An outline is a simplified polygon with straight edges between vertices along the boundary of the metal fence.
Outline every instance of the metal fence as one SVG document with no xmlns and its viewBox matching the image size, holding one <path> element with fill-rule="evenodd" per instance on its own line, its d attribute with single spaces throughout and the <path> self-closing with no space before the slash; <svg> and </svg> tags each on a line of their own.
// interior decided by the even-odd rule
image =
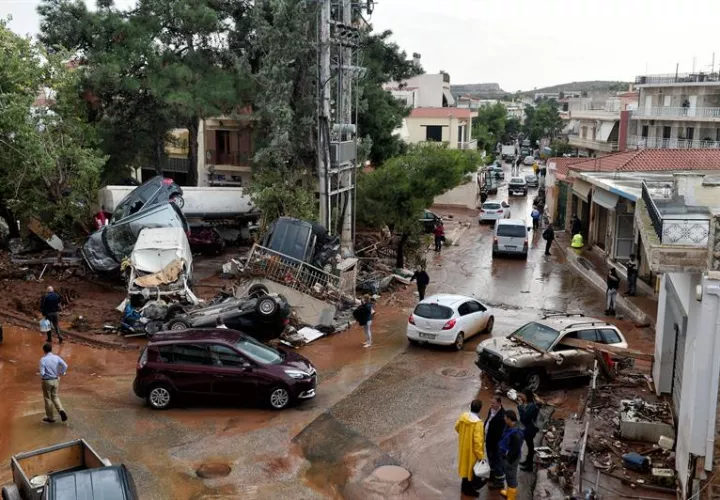
<svg viewBox="0 0 720 500">
<path fill-rule="evenodd" d="M 260 276 L 298 291 L 325 300 L 341 300 L 341 277 L 328 273 L 307 263 L 257 244 L 255 244 L 251 250 L 246 262 L 245 270 L 252 275 Z"/>
<path fill-rule="evenodd" d="M 663 225 L 662 218 L 657 207 L 650 194 L 647 184 L 643 181 L 642 186 L 642 198 L 645 203 L 652 224 L 658 238 L 662 243 L 662 235 Z"/>
<path fill-rule="evenodd" d="M 720 75 L 715 72 L 709 74 L 701 72 L 699 73 L 679 73 L 667 74 L 645 75 L 637 76 L 634 83 L 640 85 L 649 84 L 664 84 L 687 83 L 715 82 L 720 81 Z"/>
<path fill-rule="evenodd" d="M 641 107 L 633 112 L 633 117 L 675 117 L 720 118 L 720 107 L 698 107 L 694 108 L 686 107 L 669 107 L 651 107 L 649 108 Z"/>
</svg>

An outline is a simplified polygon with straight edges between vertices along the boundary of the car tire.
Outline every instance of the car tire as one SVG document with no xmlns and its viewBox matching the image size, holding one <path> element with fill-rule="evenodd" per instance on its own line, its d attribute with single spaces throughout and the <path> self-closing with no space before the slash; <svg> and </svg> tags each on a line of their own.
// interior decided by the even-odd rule
<svg viewBox="0 0 720 500">
<path fill-rule="evenodd" d="M 22 500 L 18 487 L 14 484 L 10 484 L 3 486 L 1 492 L 2 496 L 2 500 Z"/>
<path fill-rule="evenodd" d="M 163 383 L 159 383 L 152 386 L 149 391 L 147 396 L 147 400 L 150 407 L 155 410 L 164 410 L 170 408 L 173 401 L 173 392 L 171 387 L 167 384 Z"/>
<path fill-rule="evenodd" d="M 483 333 L 490 334 L 491 334 L 494 326 L 494 316 L 490 316 L 487 323 Z"/>
<path fill-rule="evenodd" d="M 525 378 L 524 389 L 529 390 L 533 392 L 537 392 L 544 384 L 544 374 L 540 371 L 530 371 Z"/>
<path fill-rule="evenodd" d="M 462 351 L 464 343 L 464 335 L 463 333 L 459 333 L 456 338 L 453 344 L 453 349 L 457 351 Z"/>
<path fill-rule="evenodd" d="M 275 410 L 280 410 L 284 409 L 290 405 L 290 396 L 289 392 L 286 387 L 280 386 L 276 386 L 269 392 L 268 401 L 271 408 Z"/>
<path fill-rule="evenodd" d="M 185 203 L 184 198 L 180 195 L 175 195 L 170 198 L 170 201 L 176 205 L 179 209 L 183 208 Z"/>
<path fill-rule="evenodd" d="M 270 318 L 274 316 L 279 311 L 279 306 L 273 297 L 263 297 L 258 300 L 256 307 L 256 311 L 261 317 L 266 318 Z"/>
<path fill-rule="evenodd" d="M 269 290 L 266 285 L 259 283 L 254 284 L 248 289 L 247 296 L 251 298 L 257 298 L 261 297 L 265 295 L 269 295 Z"/>
<path fill-rule="evenodd" d="M 181 331 L 189 329 L 192 326 L 188 322 L 182 319 L 172 319 L 168 324 L 168 330 L 173 331 Z"/>
</svg>

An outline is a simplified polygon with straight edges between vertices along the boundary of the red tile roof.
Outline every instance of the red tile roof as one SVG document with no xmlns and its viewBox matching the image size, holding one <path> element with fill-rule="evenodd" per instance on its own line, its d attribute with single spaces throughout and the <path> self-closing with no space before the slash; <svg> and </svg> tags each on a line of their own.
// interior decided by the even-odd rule
<svg viewBox="0 0 720 500">
<path fill-rule="evenodd" d="M 447 118 L 451 117 L 465 119 L 469 119 L 472 117 L 472 113 L 469 109 L 463 108 L 446 107 L 438 108 L 425 107 L 421 108 L 416 108 L 411 111 L 410 118 Z"/>
<path fill-rule="evenodd" d="M 643 172 L 695 170 L 720 170 L 720 149 L 643 149 L 612 154 L 604 157 L 592 159 L 586 159 L 568 166 L 572 170 L 612 172 Z"/>
<path fill-rule="evenodd" d="M 555 157 L 547 159 L 546 164 L 553 162 L 556 164 L 555 178 L 559 180 L 564 180 L 569 172 L 568 168 L 570 165 L 583 162 L 588 160 L 586 158 L 570 157 Z"/>
</svg>

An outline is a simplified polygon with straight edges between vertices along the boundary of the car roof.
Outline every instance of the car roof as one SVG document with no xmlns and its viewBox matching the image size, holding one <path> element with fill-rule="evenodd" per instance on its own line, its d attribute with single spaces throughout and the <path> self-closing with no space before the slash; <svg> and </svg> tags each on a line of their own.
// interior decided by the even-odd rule
<svg viewBox="0 0 720 500">
<path fill-rule="evenodd" d="M 474 300 L 480 302 L 479 300 L 473 297 L 466 296 L 453 294 L 438 294 L 426 298 L 419 303 L 422 304 L 436 304 L 451 307 L 463 302 L 470 300 Z"/>
<path fill-rule="evenodd" d="M 239 340 L 246 337 L 246 335 L 238 331 L 225 328 L 218 329 L 202 328 L 186 329 L 186 330 L 162 332 L 153 335 L 147 345 L 160 345 L 168 343 L 181 342 L 206 341 L 216 341 L 234 344 Z"/>
<path fill-rule="evenodd" d="M 496 222 L 496 226 L 499 225 L 514 225 L 525 226 L 525 221 L 521 219 L 501 219 L 497 221 Z"/>
<path fill-rule="evenodd" d="M 484 203 L 483 202 L 482 206 L 493 205 L 501 205 L 501 202 L 499 201 L 488 201 Z"/>
<path fill-rule="evenodd" d="M 603 320 L 591 317 L 581 316 L 561 316 L 557 317 L 551 317 L 539 319 L 534 322 L 553 328 L 559 331 L 567 329 L 581 329 L 595 327 L 601 327 L 616 328 L 615 326 Z"/>
</svg>

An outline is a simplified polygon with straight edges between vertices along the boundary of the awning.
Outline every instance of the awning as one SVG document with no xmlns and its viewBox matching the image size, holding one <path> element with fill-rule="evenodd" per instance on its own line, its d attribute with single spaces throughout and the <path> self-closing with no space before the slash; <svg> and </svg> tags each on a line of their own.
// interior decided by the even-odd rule
<svg viewBox="0 0 720 500">
<path fill-rule="evenodd" d="M 584 201 L 588 203 L 588 196 L 591 190 L 592 185 L 582 180 L 578 179 L 573 179 L 573 193 Z"/>
<path fill-rule="evenodd" d="M 596 134 L 595 140 L 602 142 L 607 142 L 612 131 L 615 125 L 615 122 L 602 122 Z"/>
<path fill-rule="evenodd" d="M 607 209 L 611 210 L 615 210 L 619 197 L 615 194 L 607 191 L 603 189 L 596 187 L 593 196 L 593 202 Z"/>
<path fill-rule="evenodd" d="M 443 89 L 443 93 L 449 107 L 451 107 L 455 104 L 455 100 L 451 92 L 447 89 Z"/>
</svg>

